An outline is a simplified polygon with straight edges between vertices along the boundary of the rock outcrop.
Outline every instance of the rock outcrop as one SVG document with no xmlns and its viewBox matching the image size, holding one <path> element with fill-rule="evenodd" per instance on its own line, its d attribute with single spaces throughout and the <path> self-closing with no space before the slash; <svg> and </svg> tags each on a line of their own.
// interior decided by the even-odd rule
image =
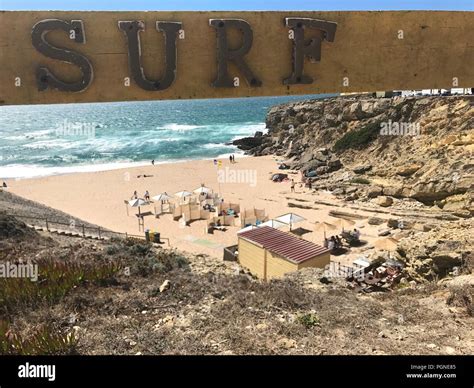
<svg viewBox="0 0 474 388">
<path fill-rule="evenodd" d="M 374 198 L 380 195 L 397 198 L 409 198 L 455 212 L 464 217 L 472 216 L 474 209 L 472 203 L 472 188 L 474 184 L 474 165 L 472 156 L 474 149 L 474 98 L 466 96 L 372 98 L 364 96 L 352 96 L 310 100 L 271 107 L 266 119 L 268 133 L 238 141 L 247 152 L 254 155 L 274 154 L 285 158 L 290 168 L 299 170 L 317 187 L 330 189 L 343 188 L 352 185 L 357 188 L 357 195 L 352 194 L 350 198 Z M 374 190 L 373 184 L 382 189 Z"/>
</svg>

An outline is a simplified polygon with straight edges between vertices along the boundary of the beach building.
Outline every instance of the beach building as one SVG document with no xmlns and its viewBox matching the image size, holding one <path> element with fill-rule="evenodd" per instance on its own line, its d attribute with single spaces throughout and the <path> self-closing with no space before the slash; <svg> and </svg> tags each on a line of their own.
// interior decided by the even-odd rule
<svg viewBox="0 0 474 388">
<path fill-rule="evenodd" d="M 241 265 L 250 270 L 251 273 L 264 280 L 269 280 L 273 278 L 278 278 L 289 272 L 293 272 L 306 267 L 314 267 L 323 268 L 330 263 L 330 251 L 325 248 L 286 232 L 281 231 L 267 226 L 257 228 L 243 232 L 238 235 L 238 259 Z"/>
</svg>

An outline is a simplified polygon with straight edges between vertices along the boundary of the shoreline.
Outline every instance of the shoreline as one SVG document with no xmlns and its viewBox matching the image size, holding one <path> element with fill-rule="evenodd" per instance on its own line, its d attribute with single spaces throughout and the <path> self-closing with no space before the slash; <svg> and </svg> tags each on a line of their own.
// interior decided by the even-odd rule
<svg viewBox="0 0 474 388">
<path fill-rule="evenodd" d="M 61 167 L 30 165 L 13 165 L 0 167 L 0 174 L 3 169 L 14 168 L 24 168 L 33 170 L 37 168 L 44 169 L 54 169 L 58 168 L 66 170 L 67 169 L 71 169 L 71 171 L 63 172 L 53 172 L 45 175 L 27 176 L 0 176 L 0 180 L 7 182 L 11 181 L 40 179 L 55 176 L 61 176 L 75 174 L 91 173 L 111 171 L 115 171 L 124 169 L 137 168 L 149 166 L 152 166 L 150 160 L 146 161 L 142 161 L 133 162 L 119 161 L 110 163 L 75 165 Z M 235 152 L 226 154 L 221 154 L 215 157 L 197 158 L 181 159 L 157 161 L 155 159 L 155 165 L 163 165 L 185 163 L 189 162 L 206 160 L 207 161 L 216 159 L 219 160 L 227 160 L 230 155 L 235 155 L 236 159 L 246 158 L 251 156 L 244 153 L 244 151 L 237 149 Z M 106 168 L 105 166 L 111 166 Z"/>
</svg>

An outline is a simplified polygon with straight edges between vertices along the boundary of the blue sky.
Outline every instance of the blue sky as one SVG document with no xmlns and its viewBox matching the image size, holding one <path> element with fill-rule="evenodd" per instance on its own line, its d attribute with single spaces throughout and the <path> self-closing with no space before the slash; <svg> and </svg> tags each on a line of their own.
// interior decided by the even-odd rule
<svg viewBox="0 0 474 388">
<path fill-rule="evenodd" d="M 0 0 L 0 10 L 114 10 L 118 11 L 125 10 L 154 10 L 158 11 L 177 10 L 233 10 L 237 11 L 248 10 L 313 10 L 317 11 L 336 10 L 342 11 L 347 10 L 451 10 L 474 11 L 474 0 L 353 0 L 327 0 L 323 1 L 297 0 L 240 0 L 236 1 L 214 0 L 172 0 L 168 1 L 150 0 Z"/>
</svg>

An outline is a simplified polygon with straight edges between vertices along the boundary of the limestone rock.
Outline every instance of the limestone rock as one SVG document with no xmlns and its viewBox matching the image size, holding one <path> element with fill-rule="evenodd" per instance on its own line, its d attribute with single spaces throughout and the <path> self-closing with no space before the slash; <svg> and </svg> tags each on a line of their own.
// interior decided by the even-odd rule
<svg viewBox="0 0 474 388">
<path fill-rule="evenodd" d="M 354 168 L 353 167 L 353 172 L 357 174 L 363 174 L 371 170 L 372 169 L 372 165 L 360 165 L 362 166 L 358 166 Z"/>
<path fill-rule="evenodd" d="M 382 187 L 376 186 L 371 186 L 367 191 L 367 197 L 370 198 L 375 198 L 381 195 L 382 195 L 383 190 Z"/>
<path fill-rule="evenodd" d="M 393 198 L 392 198 L 388 196 L 379 196 L 378 198 L 377 196 L 376 202 L 379 206 L 386 207 L 388 207 L 392 205 L 393 203 Z"/>
<path fill-rule="evenodd" d="M 403 166 L 397 169 L 396 174 L 398 175 L 405 176 L 409 176 L 413 174 L 419 170 L 422 166 L 421 164 L 409 164 L 411 165 Z"/>
<path fill-rule="evenodd" d="M 159 289 L 160 293 L 162 293 L 170 288 L 170 282 L 167 278 L 160 286 Z"/>
</svg>

